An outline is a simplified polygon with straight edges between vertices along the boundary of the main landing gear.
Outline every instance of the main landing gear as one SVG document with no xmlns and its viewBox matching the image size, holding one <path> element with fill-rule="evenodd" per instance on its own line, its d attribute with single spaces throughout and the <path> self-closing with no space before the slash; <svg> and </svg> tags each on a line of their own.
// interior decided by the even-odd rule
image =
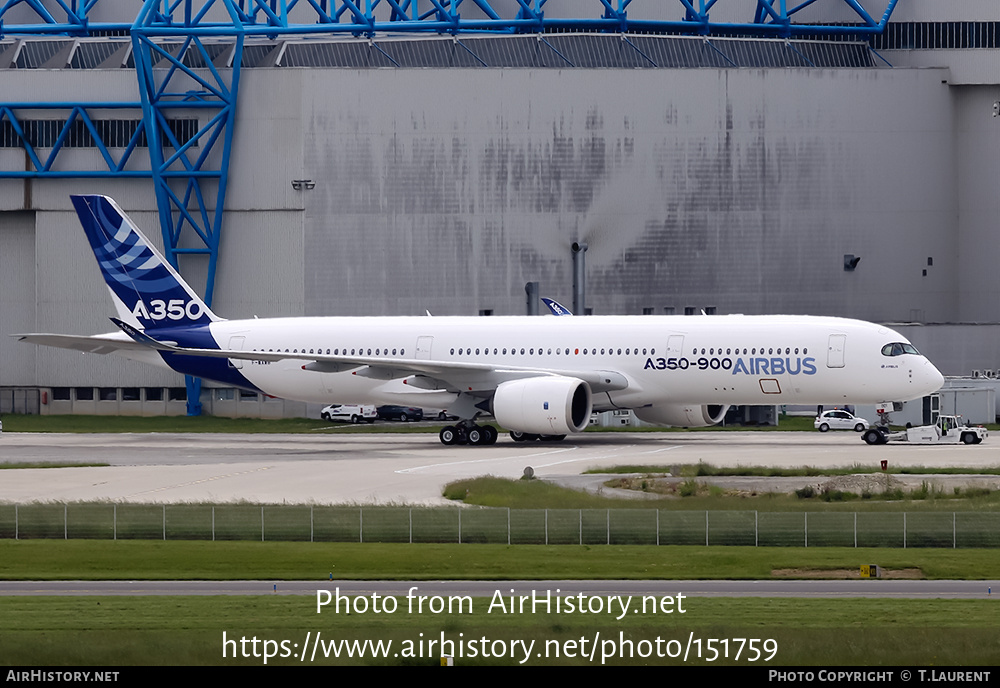
<svg viewBox="0 0 1000 688">
<path fill-rule="evenodd" d="M 490 425 L 478 425 L 470 420 L 463 420 L 452 426 L 447 426 L 442 429 L 439 434 L 440 441 L 445 445 L 466 444 L 478 446 L 492 445 L 497 441 L 498 435 L 497 429 Z"/>
</svg>

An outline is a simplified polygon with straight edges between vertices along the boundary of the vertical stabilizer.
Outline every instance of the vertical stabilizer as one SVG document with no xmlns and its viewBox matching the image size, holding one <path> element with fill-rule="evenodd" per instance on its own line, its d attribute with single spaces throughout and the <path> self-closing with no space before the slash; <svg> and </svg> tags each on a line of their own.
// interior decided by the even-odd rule
<svg viewBox="0 0 1000 688">
<path fill-rule="evenodd" d="M 111 198 L 99 195 L 75 195 L 71 198 L 106 282 L 112 294 L 120 319 L 142 329 L 208 324 L 219 319 L 154 247 Z"/>
</svg>

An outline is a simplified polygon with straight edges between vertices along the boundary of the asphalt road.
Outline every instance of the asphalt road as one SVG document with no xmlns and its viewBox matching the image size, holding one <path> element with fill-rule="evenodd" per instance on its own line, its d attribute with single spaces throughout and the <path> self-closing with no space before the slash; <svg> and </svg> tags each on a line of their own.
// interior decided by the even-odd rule
<svg viewBox="0 0 1000 688">
<path fill-rule="evenodd" d="M 423 595 L 490 597 L 498 590 L 503 595 L 544 595 L 547 591 L 560 596 L 583 594 L 589 596 L 632 595 L 705 597 L 884 598 L 927 599 L 987 599 L 1000 592 L 1000 581 L 910 580 L 770 580 L 750 581 L 700 580 L 518 581 L 324 581 L 0 581 L 0 596 L 81 595 L 112 596 L 177 595 L 315 595 L 320 591 L 339 592 L 344 595 L 388 595 L 400 597 Z"/>
</svg>

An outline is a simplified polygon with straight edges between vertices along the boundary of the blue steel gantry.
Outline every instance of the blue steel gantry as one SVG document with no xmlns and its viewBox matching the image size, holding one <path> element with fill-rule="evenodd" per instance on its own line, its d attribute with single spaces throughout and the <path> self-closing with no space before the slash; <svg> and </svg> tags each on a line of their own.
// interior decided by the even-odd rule
<svg viewBox="0 0 1000 688">
<path fill-rule="evenodd" d="M 899 0 L 889 0 L 880 19 L 874 18 L 858 0 L 805 0 L 791 5 L 784 0 L 590 0 L 586 2 L 527 0 L 146 0 L 135 18 L 122 15 L 127 11 L 123 0 L 7 0 L 0 7 L 0 38 L 27 38 L 129 36 L 140 97 L 140 102 L 3 102 L 0 94 L 0 125 L 6 125 L 26 153 L 23 169 L 0 169 L 0 179 L 128 177 L 150 178 L 154 186 L 166 256 L 176 269 L 181 254 L 207 255 L 208 267 L 204 299 L 211 306 L 218 258 L 244 46 L 247 39 L 326 35 L 370 39 L 379 34 L 447 34 L 459 39 L 470 34 L 505 35 L 583 32 L 627 34 L 638 33 L 767 37 L 839 36 L 861 38 L 882 32 Z M 99 152 L 107 169 L 68 169 L 55 163 L 73 133 L 82 130 Z M 96 124 L 91 112 L 110 109 L 136 112 L 139 122 L 126 143 L 106 141 L 107 132 Z M 59 134 L 42 143 L 25 133 L 20 112 L 51 112 Z M 177 109 L 204 112 L 193 129 L 181 137 L 168 116 Z M 200 414 L 200 381 L 188 378 L 188 413 Z M 218 67 L 219 45 L 203 39 L 228 39 L 233 51 L 225 69 Z M 849 15 L 853 21 L 841 23 L 812 23 L 806 18 L 824 15 Z M 746 16 L 745 21 L 712 21 L 713 10 L 732 16 Z M 91 19 L 117 15 L 119 20 Z"/>
</svg>

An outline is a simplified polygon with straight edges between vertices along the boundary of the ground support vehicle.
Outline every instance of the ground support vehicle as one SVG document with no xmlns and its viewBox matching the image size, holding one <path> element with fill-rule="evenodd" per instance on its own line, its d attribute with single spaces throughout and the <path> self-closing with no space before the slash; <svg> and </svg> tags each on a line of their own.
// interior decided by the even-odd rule
<svg viewBox="0 0 1000 688">
<path fill-rule="evenodd" d="M 333 422 L 334 421 L 349 422 L 356 424 L 363 422 L 374 423 L 377 418 L 377 413 L 375 405 L 334 404 L 322 408 L 321 415 L 322 419 Z"/>
<path fill-rule="evenodd" d="M 891 442 L 906 442 L 914 444 L 980 444 L 988 435 L 988 430 L 981 426 L 969 426 L 958 416 L 941 415 L 935 425 L 913 427 L 900 431 L 895 432 L 889 431 L 887 427 L 881 426 L 869 428 L 861 437 L 868 445 L 885 444 Z"/>
</svg>

